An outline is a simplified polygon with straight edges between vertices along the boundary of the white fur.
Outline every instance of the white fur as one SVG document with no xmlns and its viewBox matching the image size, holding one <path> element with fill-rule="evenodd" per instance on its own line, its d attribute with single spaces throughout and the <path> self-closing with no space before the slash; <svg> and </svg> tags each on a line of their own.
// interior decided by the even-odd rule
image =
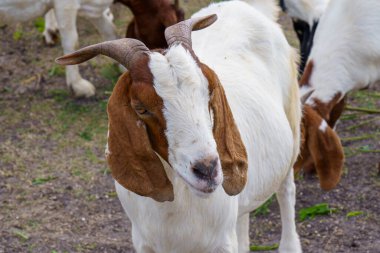
<svg viewBox="0 0 380 253">
<path fill-rule="evenodd" d="M 151 53 L 149 66 L 154 77 L 154 87 L 164 102 L 164 115 L 167 125 L 166 135 L 169 143 L 169 160 L 173 168 L 163 161 L 168 176 L 173 185 L 175 197 L 173 202 L 160 203 L 148 198 L 139 196 L 127 190 L 116 182 L 116 189 L 123 207 L 132 223 L 132 238 L 135 249 L 139 253 L 209 252 L 214 253 L 224 252 L 233 253 L 249 252 L 249 238 L 248 234 L 249 212 L 258 207 L 276 192 L 280 205 L 283 229 L 279 252 L 299 253 L 301 248 L 294 222 L 295 189 L 292 166 L 298 154 L 300 136 L 299 129 L 301 114 L 294 51 L 288 44 L 278 25 L 247 4 L 240 1 L 230 1 L 211 5 L 195 14 L 196 17 L 216 13 L 219 19 L 210 27 L 193 33 L 193 48 L 200 61 L 206 64 L 216 72 L 225 90 L 227 99 L 248 154 L 248 181 L 244 190 L 237 196 L 231 197 L 226 194 L 221 185 L 206 198 L 200 198 L 192 192 L 194 187 L 188 182 L 193 177 L 188 170 L 188 164 L 195 161 L 204 154 L 217 154 L 212 132 L 211 114 L 208 110 L 208 83 L 189 53 L 181 46 L 172 46 L 164 56 L 155 53 Z"/>
<path fill-rule="evenodd" d="M 87 18 L 94 24 L 105 40 L 111 40 L 116 39 L 115 29 L 110 19 L 108 7 L 112 4 L 112 0 L 22 0 L 2 0 L 0 3 L 0 19 L 8 23 L 13 22 L 25 22 L 46 14 L 46 28 L 44 32 L 45 37 L 48 44 L 52 44 L 53 42 L 48 30 L 53 31 L 58 29 L 60 33 L 64 52 L 66 54 L 73 52 L 78 43 L 78 36 L 76 26 L 77 15 L 83 16 Z M 66 77 L 67 85 L 73 90 L 75 95 L 79 97 L 89 97 L 95 95 L 95 88 L 91 83 L 81 77 L 78 66 L 66 66 Z M 54 8 L 54 11 L 48 11 Z"/>
<path fill-rule="evenodd" d="M 325 120 L 322 120 L 320 125 L 319 128 L 320 131 L 325 132 L 327 127 L 328 127 L 328 126 Z"/>
<path fill-rule="evenodd" d="M 278 5 L 276 0 L 243 0 L 258 10 L 269 18 L 274 21 L 277 21 L 279 16 L 280 9 Z"/>
<path fill-rule="evenodd" d="M 350 91 L 366 88 L 377 83 L 380 79 L 380 5 L 380 1 L 374 0 L 361 1 L 351 0 L 333 0 L 329 5 L 326 12 L 321 19 L 314 38 L 314 44 L 311 52 L 310 57 L 314 64 L 313 72 L 309 81 L 309 86 L 305 86 L 304 93 L 309 89 L 315 90 L 306 103 L 313 105 L 315 98 L 327 104 L 339 91 L 342 97 Z"/>
<path fill-rule="evenodd" d="M 284 0 L 288 15 L 293 18 L 297 19 L 302 20 L 308 23 L 310 27 L 312 27 L 314 22 L 318 20 L 322 15 L 325 11 L 330 0 Z"/>
</svg>

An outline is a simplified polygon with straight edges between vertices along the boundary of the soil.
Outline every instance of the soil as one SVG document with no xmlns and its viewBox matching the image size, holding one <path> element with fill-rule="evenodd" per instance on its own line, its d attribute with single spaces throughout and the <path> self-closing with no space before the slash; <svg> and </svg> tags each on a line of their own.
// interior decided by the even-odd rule
<svg viewBox="0 0 380 253">
<path fill-rule="evenodd" d="M 116 196 L 113 181 L 106 164 L 104 156 L 107 128 L 106 103 L 119 72 L 111 60 L 98 58 L 81 65 L 81 72 L 84 77 L 94 83 L 98 94 L 92 99 L 74 99 L 66 88 L 64 73 L 61 68 L 54 64 L 54 59 L 62 54 L 60 45 L 50 48 L 45 46 L 34 22 L 9 26 L 0 25 L 0 252 L 134 252 L 131 241 L 131 226 Z M 380 115 L 346 110 L 337 128 L 345 149 L 346 159 L 343 177 L 337 188 L 329 192 L 321 191 L 316 175 L 297 175 L 297 217 L 300 210 L 321 203 L 328 203 L 333 213 L 301 221 L 297 218 L 297 229 L 301 239 L 304 252 L 317 253 L 331 252 L 376 253 L 380 251 Z M 257 215 L 251 214 L 251 245 L 271 245 L 279 242 L 281 233 L 279 210 L 277 202 L 273 201 Z M 348 99 L 348 106 L 380 109 L 380 86 L 372 90 L 353 92 Z M 87 21 L 78 19 L 81 47 L 102 40 Z M 113 6 L 119 35 L 124 34 L 126 22 L 132 17 L 125 7 Z M 297 44 L 288 19 L 283 15 L 280 20 L 291 44 Z M 210 1 L 200 0 L 184 4 L 186 13 L 191 13 Z M 347 217 L 348 213 L 358 211 L 357 216 Z"/>
</svg>

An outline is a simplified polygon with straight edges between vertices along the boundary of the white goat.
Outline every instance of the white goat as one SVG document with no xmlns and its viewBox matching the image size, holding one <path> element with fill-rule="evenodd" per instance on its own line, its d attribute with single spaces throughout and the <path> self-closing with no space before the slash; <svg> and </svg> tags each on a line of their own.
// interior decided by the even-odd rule
<svg viewBox="0 0 380 253">
<path fill-rule="evenodd" d="M 321 17 L 319 25 L 314 38 L 314 43 L 304 75 L 300 81 L 302 94 L 315 90 L 306 102 L 309 113 L 305 114 L 314 126 L 310 131 L 311 141 L 315 143 L 308 148 L 320 178 L 325 181 L 325 188 L 332 188 L 339 180 L 343 165 L 343 151 L 340 146 L 340 142 L 332 141 L 332 135 L 336 135 L 333 129 L 344 108 L 346 94 L 351 91 L 367 88 L 380 81 L 380 1 L 376 0 L 357 1 L 353 0 L 335 0 L 330 2 L 325 14 Z M 302 155 L 305 162 L 311 156 Z"/>
<path fill-rule="evenodd" d="M 63 1 L 59 0 L 0 0 L 0 18 L 6 22 L 24 22 L 41 16 L 47 13 L 47 28 L 44 33 L 45 37 L 49 43 L 51 39 L 47 29 L 54 30 L 57 26 L 61 35 L 62 45 L 65 53 L 73 52 L 78 42 L 78 35 L 76 25 L 77 14 L 86 17 L 93 23 L 105 40 L 111 40 L 116 39 L 115 29 L 112 22 L 107 14 L 108 7 L 112 4 L 113 0 L 67 0 Z M 76 96 L 81 97 L 89 97 L 95 95 L 95 88 L 90 82 L 82 78 L 79 72 L 78 66 L 68 66 L 66 69 L 66 80 L 67 84 L 73 91 Z M 47 12 L 54 8 L 54 12 Z M 57 18 L 55 21 L 54 13 Z"/>
<path fill-rule="evenodd" d="M 292 18 L 294 29 L 298 37 L 300 43 L 301 63 L 299 68 L 301 74 L 304 69 L 311 49 L 313 44 L 313 38 L 320 18 L 325 11 L 330 0 L 280 0 L 280 5 L 285 12 Z"/>
<path fill-rule="evenodd" d="M 129 71 L 121 77 L 115 87 L 108 104 L 109 132 L 106 154 L 115 182 L 117 193 L 124 209 L 132 223 L 132 237 L 135 250 L 140 253 L 199 252 L 249 252 L 249 212 L 260 206 L 275 192 L 279 202 L 282 225 L 280 252 L 302 252 L 295 225 L 295 185 L 293 181 L 293 165 L 298 155 L 300 136 L 301 111 L 294 51 L 288 44 L 279 26 L 246 3 L 239 1 L 228 1 L 211 5 L 195 14 L 193 18 L 168 28 L 165 33 L 169 48 L 165 51 L 151 52 L 141 42 L 131 39 L 125 39 L 93 45 L 56 60 L 62 64 L 79 64 L 99 54 L 108 55 L 125 65 Z M 194 33 L 191 41 L 191 30 L 198 30 L 208 26 L 214 22 L 215 24 L 204 30 Z"/>
</svg>

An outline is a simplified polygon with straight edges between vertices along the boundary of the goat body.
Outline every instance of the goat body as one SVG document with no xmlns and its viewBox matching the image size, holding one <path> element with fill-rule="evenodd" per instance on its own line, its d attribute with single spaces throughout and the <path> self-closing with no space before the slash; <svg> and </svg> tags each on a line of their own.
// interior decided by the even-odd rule
<svg viewBox="0 0 380 253">
<path fill-rule="evenodd" d="M 316 99 L 324 103 L 329 103 L 339 92 L 342 98 L 350 91 L 367 88 L 380 80 L 380 37 L 380 17 L 378 14 L 380 10 L 380 2 L 375 0 L 360 1 L 348 0 L 333 0 L 329 5 L 325 15 L 321 18 L 320 23 L 315 35 L 313 48 L 310 55 L 310 59 L 313 63 L 313 66 L 308 84 L 303 87 L 304 93 L 309 89 L 314 89 L 313 93 L 306 103 L 313 106 Z"/>
<path fill-rule="evenodd" d="M 111 40 L 116 39 L 116 34 L 112 22 L 106 14 L 108 7 L 112 4 L 112 0 L 67 0 L 63 1 L 59 0 L 0 0 L 0 18 L 8 23 L 13 22 L 24 22 L 47 14 L 47 27 L 54 27 L 50 29 L 54 31 L 57 26 L 61 35 L 62 44 L 65 54 L 73 52 L 78 42 L 78 35 L 76 27 L 76 19 L 77 15 L 84 16 L 94 24 L 105 40 Z M 76 96 L 81 97 L 81 96 L 88 97 L 95 94 L 95 88 L 91 83 L 81 77 L 78 66 L 66 66 L 66 80 L 67 84 L 73 91 Z M 49 44 L 53 41 L 47 29 L 43 32 Z M 55 12 L 50 11 L 53 7 Z"/>
<path fill-rule="evenodd" d="M 116 187 L 119 198 L 132 224 L 132 239 L 137 252 L 248 252 L 249 246 L 248 226 L 249 222 L 249 212 L 258 207 L 275 192 L 280 203 L 283 228 L 280 252 L 301 252 L 299 240 L 295 230 L 294 217 L 295 191 L 292 166 L 298 154 L 299 140 L 300 106 L 296 76 L 295 55 L 278 26 L 251 7 L 241 2 L 232 1 L 212 5 L 196 13 L 194 17 L 216 13 L 220 17 L 214 25 L 204 30 L 193 33 L 193 48 L 200 61 L 206 64 L 216 72 L 225 90 L 227 98 L 248 154 L 249 165 L 247 186 L 238 197 L 229 197 L 220 187 L 206 199 L 195 196 L 186 183 L 168 165 L 164 168 L 174 188 L 175 198 L 173 202 L 159 203 L 129 191 L 116 182 Z M 191 67 L 195 63 L 182 47 L 170 47 L 166 55 L 167 61 L 174 65 L 180 65 L 178 76 L 188 76 L 190 84 L 199 73 L 192 76 Z M 153 54 L 149 65 L 156 80 L 168 78 L 161 67 L 162 61 Z M 160 87 L 156 84 L 156 91 Z"/>
<path fill-rule="evenodd" d="M 338 137 L 333 129 L 343 110 L 347 93 L 351 91 L 367 88 L 379 82 L 380 78 L 380 22 L 380 2 L 375 0 L 362 1 L 348 0 L 335 0 L 330 2 L 325 13 L 321 18 L 314 39 L 314 43 L 304 75 L 300 81 L 302 94 L 314 91 L 306 102 L 305 120 L 309 122 L 304 126 L 308 129 L 304 153 L 301 160 L 297 162 L 297 169 L 302 167 L 311 170 L 316 169 L 320 178 L 322 189 L 332 189 L 339 181 L 343 166 L 344 159 L 343 150 Z"/>
<path fill-rule="evenodd" d="M 280 252 L 301 253 L 301 247 L 295 226 L 295 186 L 293 180 L 293 166 L 299 152 L 301 110 L 294 51 L 288 44 L 278 24 L 246 3 L 239 1 L 229 1 L 211 5 L 195 14 L 193 18 L 167 28 L 165 34 L 169 49 L 150 51 L 142 42 L 127 38 L 90 46 L 56 60 L 62 64 L 78 64 L 100 54 L 109 56 L 123 64 L 128 70 L 119 80 L 114 89 L 108 103 L 109 129 L 106 156 L 114 178 L 118 197 L 132 224 L 132 238 L 135 249 L 140 253 L 152 252 L 161 253 L 219 252 L 240 253 L 249 252 L 249 212 L 258 207 L 275 192 L 280 205 L 282 232 Z M 194 33 L 191 41 L 191 30 L 202 30 Z"/>
</svg>

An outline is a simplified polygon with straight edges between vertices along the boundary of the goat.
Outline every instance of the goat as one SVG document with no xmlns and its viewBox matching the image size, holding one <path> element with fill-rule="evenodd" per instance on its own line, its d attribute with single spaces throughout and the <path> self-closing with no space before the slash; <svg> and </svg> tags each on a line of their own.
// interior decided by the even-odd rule
<svg viewBox="0 0 380 253">
<path fill-rule="evenodd" d="M 249 252 L 249 212 L 259 207 L 275 192 L 279 202 L 282 225 L 280 252 L 302 252 L 295 225 L 295 186 L 293 178 L 293 165 L 299 153 L 300 137 L 301 107 L 297 81 L 296 54 L 287 42 L 278 24 L 269 19 L 246 3 L 239 1 L 227 1 L 211 5 L 199 11 L 189 20 L 183 21 L 166 29 L 165 34 L 169 49 L 150 51 L 142 42 L 132 39 L 123 39 L 94 45 L 57 59 L 60 64 L 79 64 L 99 54 L 107 55 L 123 64 L 128 70 L 118 81 L 108 103 L 109 128 L 106 155 L 115 183 L 117 193 L 122 205 L 132 224 L 132 241 L 137 252 Z M 199 30 L 191 37 L 191 30 Z M 213 23 L 208 29 L 200 30 Z"/>
<path fill-rule="evenodd" d="M 116 39 L 115 29 L 105 12 L 112 3 L 112 0 L 68 0 L 64 1 L 52 0 L 2 0 L 0 3 L 0 16 L 6 23 L 15 22 L 24 22 L 46 14 L 48 15 L 48 26 L 54 26 L 56 21 L 62 38 L 62 44 L 65 54 L 73 52 L 78 41 L 78 35 L 76 27 L 76 20 L 77 14 L 82 15 L 90 20 L 94 24 L 105 40 L 112 40 Z M 68 86 L 74 93 L 78 97 L 89 97 L 95 95 L 95 87 L 89 82 L 81 77 L 78 66 L 66 66 L 66 81 Z M 53 7 L 56 18 L 55 21 L 53 12 L 47 14 Z M 45 35 L 48 33 L 46 29 Z"/>
<path fill-rule="evenodd" d="M 309 167 L 309 170 L 315 168 L 320 178 L 322 189 L 332 189 L 339 181 L 344 161 L 344 154 L 338 137 L 333 130 L 344 108 L 346 94 L 351 91 L 367 88 L 379 82 L 380 78 L 380 22 L 379 14 L 380 10 L 380 2 L 376 0 L 359 1 L 351 0 L 333 0 L 329 5 L 325 13 L 322 17 L 315 35 L 313 48 L 303 76 L 300 81 L 301 93 L 313 92 L 306 102 L 305 116 L 310 122 L 306 126 L 308 134 L 311 139 L 307 140 L 306 147 L 301 153 L 302 159 L 296 163 L 296 168 Z"/>
<path fill-rule="evenodd" d="M 303 72 L 313 44 L 313 40 L 315 32 L 317 28 L 319 20 L 322 15 L 325 11 L 330 0 L 280 0 L 280 5 L 283 11 L 285 12 L 292 18 L 293 26 L 299 40 L 300 46 L 301 59 L 299 69 L 299 73 L 302 74 Z"/>
<path fill-rule="evenodd" d="M 164 35 L 165 28 L 184 20 L 184 11 L 179 6 L 178 0 L 172 5 L 169 0 L 115 0 L 129 7 L 134 16 L 133 20 L 128 24 L 126 35 L 127 38 L 134 38 L 143 42 L 149 49 L 162 48 L 166 48 L 167 44 Z"/>
</svg>

